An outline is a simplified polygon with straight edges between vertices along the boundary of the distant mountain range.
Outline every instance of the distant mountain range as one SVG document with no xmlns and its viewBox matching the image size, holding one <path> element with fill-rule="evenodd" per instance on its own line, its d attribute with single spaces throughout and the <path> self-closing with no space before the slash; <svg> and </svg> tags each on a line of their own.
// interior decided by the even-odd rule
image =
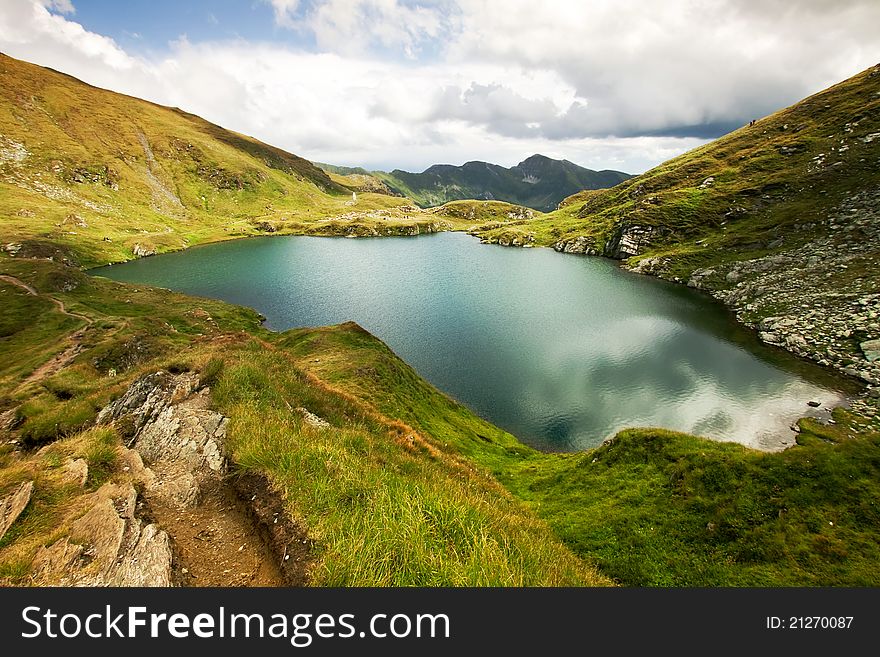
<svg viewBox="0 0 880 657">
<path fill-rule="evenodd" d="M 614 170 L 593 171 L 566 160 L 557 160 L 537 154 L 510 168 L 480 161 L 472 161 L 460 166 L 448 165 L 434 165 L 419 174 L 396 169 L 391 172 L 369 171 L 362 168 L 342 167 L 319 163 L 315 164 L 329 173 L 349 179 L 338 181 L 350 184 L 373 179 L 372 191 L 377 191 L 375 182 L 383 183 L 389 192 L 409 197 L 422 207 L 433 207 L 455 200 L 473 199 L 506 201 L 546 212 L 554 210 L 563 199 L 579 191 L 609 188 L 633 176 Z"/>
</svg>

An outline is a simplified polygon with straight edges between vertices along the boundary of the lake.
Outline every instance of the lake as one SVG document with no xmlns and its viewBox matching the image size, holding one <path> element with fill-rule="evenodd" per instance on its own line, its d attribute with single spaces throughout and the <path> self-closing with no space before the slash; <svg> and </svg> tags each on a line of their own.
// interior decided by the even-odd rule
<svg viewBox="0 0 880 657">
<path fill-rule="evenodd" d="M 432 384 L 528 444 L 543 450 L 572 451 L 594 447 L 622 428 L 634 426 L 665 427 L 770 450 L 781 449 L 795 442 L 789 425 L 804 414 L 828 417 L 828 408 L 844 399 L 829 374 L 778 349 L 760 344 L 752 333 L 737 324 L 722 305 L 695 290 L 621 270 L 616 262 L 600 258 L 560 254 L 548 249 L 523 249 L 484 245 L 463 233 L 444 233 L 417 237 L 357 239 L 289 236 L 245 239 L 208 245 L 97 269 L 90 272 L 120 281 L 157 286 L 252 307 L 265 316 L 267 327 L 276 330 L 354 321 L 379 337 Z M 806 405 L 810 400 L 823 404 L 817 410 Z"/>
</svg>

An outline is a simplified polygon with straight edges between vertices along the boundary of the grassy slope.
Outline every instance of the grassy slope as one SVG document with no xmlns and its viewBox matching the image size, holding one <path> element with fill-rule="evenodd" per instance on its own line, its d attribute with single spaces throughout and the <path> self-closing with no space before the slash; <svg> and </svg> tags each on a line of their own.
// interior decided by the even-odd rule
<svg viewBox="0 0 880 657">
<path fill-rule="evenodd" d="M 394 211 L 408 200 L 376 193 L 359 194 L 357 206 L 350 205 L 351 190 L 332 181 L 324 172 L 299 157 L 222 128 L 187 113 L 85 85 L 71 77 L 0 55 L 0 217 L 0 241 L 24 243 L 23 255 L 63 255 L 84 267 L 132 258 L 136 243 L 146 250 L 174 250 L 202 242 L 267 232 L 343 234 L 376 227 L 384 231 L 404 231 L 412 226 L 431 222 L 433 218 Z"/>
<path fill-rule="evenodd" d="M 614 256 L 614 238 L 624 226 L 639 225 L 658 230 L 650 246 L 640 257 L 663 257 L 669 260 L 666 276 L 684 278 L 694 269 L 724 260 L 741 260 L 792 247 L 824 230 L 822 220 L 849 192 L 880 184 L 880 169 L 877 165 L 880 138 L 869 136 L 880 131 L 880 75 L 875 67 L 794 105 L 733 132 L 607 190 L 585 191 L 568 198 L 560 209 L 514 227 L 488 229 L 481 237 L 490 239 L 513 231 L 532 236 L 536 244 L 549 246 L 583 236 L 599 252 Z M 709 176 L 715 180 L 701 187 Z"/>
</svg>

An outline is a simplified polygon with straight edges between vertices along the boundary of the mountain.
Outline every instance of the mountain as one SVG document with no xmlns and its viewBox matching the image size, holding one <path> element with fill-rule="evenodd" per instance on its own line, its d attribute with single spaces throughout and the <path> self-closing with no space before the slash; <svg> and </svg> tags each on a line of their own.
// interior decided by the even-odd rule
<svg viewBox="0 0 880 657">
<path fill-rule="evenodd" d="M 611 170 L 595 171 L 584 168 L 566 160 L 556 160 L 536 154 L 510 168 L 479 161 L 468 162 L 461 166 L 445 165 L 434 165 L 419 174 L 396 170 L 389 173 L 380 171 L 368 172 L 361 168 L 338 167 L 318 165 L 327 171 L 342 175 L 369 175 L 385 183 L 392 192 L 411 198 L 421 207 L 432 207 L 456 200 L 500 200 L 542 211 L 554 210 L 563 198 L 582 190 L 611 187 L 631 177 L 629 174 Z"/>
</svg>

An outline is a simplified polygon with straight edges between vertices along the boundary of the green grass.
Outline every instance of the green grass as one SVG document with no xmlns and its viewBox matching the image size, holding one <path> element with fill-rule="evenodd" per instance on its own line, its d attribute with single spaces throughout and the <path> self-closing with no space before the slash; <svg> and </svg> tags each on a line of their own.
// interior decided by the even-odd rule
<svg viewBox="0 0 880 657">
<path fill-rule="evenodd" d="M 540 513 L 575 552 L 594 556 L 601 570 L 624 585 L 677 586 L 750 586 L 817 585 L 877 586 L 880 551 L 876 533 L 880 523 L 880 435 L 872 434 L 835 445 L 825 444 L 793 448 L 777 454 L 757 453 L 736 445 L 710 444 L 686 435 L 647 429 L 621 432 L 611 444 L 546 468 L 524 468 L 512 478 L 523 497 L 533 501 Z"/>
<path fill-rule="evenodd" d="M 858 430 L 859 418 L 843 410 L 835 411 L 835 426 L 802 419 L 799 445 L 780 453 L 763 453 L 740 446 L 657 429 L 626 430 L 610 443 L 581 454 L 541 454 L 517 442 L 514 438 L 477 417 L 424 382 L 380 342 L 352 325 L 335 329 L 292 331 L 283 343 L 310 372 L 376 407 L 381 413 L 400 418 L 488 471 L 516 497 L 527 502 L 570 548 L 619 583 L 634 586 L 876 586 L 880 576 L 880 434 Z"/>
<path fill-rule="evenodd" d="M 116 468 L 118 458 L 117 449 L 119 438 L 114 430 L 108 427 L 99 427 L 85 433 L 82 438 L 88 442 L 79 454 L 86 460 L 88 467 L 88 475 L 87 484 L 96 489 L 109 479 Z"/>
<path fill-rule="evenodd" d="M 317 562 L 312 571 L 313 583 L 330 586 L 510 586 L 602 584 L 603 579 L 578 560 L 547 531 L 547 527 L 478 468 L 447 453 L 430 438 L 423 437 L 399 421 L 387 420 L 293 369 L 285 356 L 254 345 L 228 361 L 215 390 L 215 402 L 231 419 L 228 439 L 238 466 L 266 472 L 286 493 L 292 510 L 308 528 L 317 548 Z M 304 407 L 331 423 L 331 428 L 312 428 L 293 408 Z"/>
</svg>

